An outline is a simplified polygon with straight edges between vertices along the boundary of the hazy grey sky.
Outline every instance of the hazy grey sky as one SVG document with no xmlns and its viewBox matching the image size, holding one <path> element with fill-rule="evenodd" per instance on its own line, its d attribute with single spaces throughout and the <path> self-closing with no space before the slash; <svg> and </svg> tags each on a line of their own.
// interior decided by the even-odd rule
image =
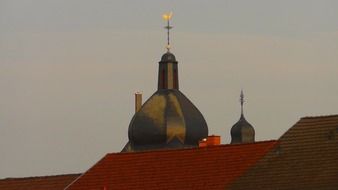
<svg viewBox="0 0 338 190">
<path fill-rule="evenodd" d="M 245 113 L 247 120 L 255 127 L 257 140 L 277 139 L 302 116 L 338 114 L 338 0 L 309 0 L 201 1 L 164 1 L 62 0 L 0 0 L 0 177 L 47 175 L 80 172 L 84 172 L 108 152 L 119 152 L 128 140 L 127 133 L 129 123 L 134 111 L 133 92 L 143 91 L 145 100 L 156 90 L 158 62 L 165 49 L 166 34 L 163 29 L 164 23 L 160 15 L 167 11 L 173 11 L 172 50 L 179 62 L 180 88 L 202 112 L 208 124 L 210 134 L 222 135 L 222 143 L 230 143 L 230 127 L 240 118 L 239 98 L 240 88 L 244 89 L 246 102 Z"/>
</svg>

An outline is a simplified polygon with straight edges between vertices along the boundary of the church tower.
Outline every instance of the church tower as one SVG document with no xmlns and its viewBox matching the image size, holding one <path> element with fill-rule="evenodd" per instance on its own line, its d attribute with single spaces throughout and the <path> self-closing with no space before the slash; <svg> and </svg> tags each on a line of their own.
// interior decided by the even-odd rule
<svg viewBox="0 0 338 190">
<path fill-rule="evenodd" d="M 233 126 L 231 129 L 231 144 L 250 143 L 256 142 L 255 141 L 255 131 L 252 125 L 245 119 L 243 111 L 244 97 L 243 91 L 242 90 L 240 95 L 241 111 L 241 115 L 239 121 L 233 125 Z"/>
<path fill-rule="evenodd" d="M 175 148 L 194 147 L 198 146 L 199 141 L 207 137 L 208 135 L 208 129 L 207 124 L 202 114 L 186 96 L 179 90 L 178 69 L 178 63 L 174 55 L 170 51 L 169 31 L 172 27 L 169 22 L 171 18 L 172 14 L 168 14 L 163 16 L 167 23 L 166 27 L 168 36 L 167 47 L 167 52 L 163 54 L 159 62 L 158 77 L 158 86 L 157 90 L 137 111 L 134 115 L 130 123 L 128 133 L 129 141 L 122 151 L 128 152 L 133 151 L 142 151 L 158 149 L 166 149 Z"/>
</svg>

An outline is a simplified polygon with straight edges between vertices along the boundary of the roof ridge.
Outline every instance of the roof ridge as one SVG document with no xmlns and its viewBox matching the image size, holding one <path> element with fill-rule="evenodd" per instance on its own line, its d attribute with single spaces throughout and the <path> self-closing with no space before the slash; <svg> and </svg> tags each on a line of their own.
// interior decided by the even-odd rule
<svg viewBox="0 0 338 190">
<path fill-rule="evenodd" d="M 329 114 L 331 115 L 326 115 L 312 116 L 306 116 L 300 118 L 302 119 L 310 119 L 323 118 L 334 117 L 338 117 L 338 114 Z"/>
<path fill-rule="evenodd" d="M 72 174 L 60 174 L 52 175 L 38 176 L 22 177 L 9 177 L 0 179 L 0 181 L 3 180 L 11 180 L 26 179 L 34 179 L 41 178 L 56 177 L 71 176 L 81 175 L 83 173 L 74 173 Z"/>
<path fill-rule="evenodd" d="M 255 141 L 257 142 L 250 143 L 232 144 L 222 144 L 214 146 L 210 146 L 199 148 L 201 147 L 188 147 L 176 149 L 162 149 L 145 151 L 133 152 L 119 152 L 107 153 L 107 155 L 118 155 L 135 154 L 150 154 L 156 152 L 172 152 L 183 151 L 201 149 L 208 148 L 208 149 L 212 148 L 227 147 L 234 146 L 238 146 L 249 145 L 266 143 L 271 142 L 278 142 L 278 140 L 270 139 L 272 140 Z"/>
</svg>

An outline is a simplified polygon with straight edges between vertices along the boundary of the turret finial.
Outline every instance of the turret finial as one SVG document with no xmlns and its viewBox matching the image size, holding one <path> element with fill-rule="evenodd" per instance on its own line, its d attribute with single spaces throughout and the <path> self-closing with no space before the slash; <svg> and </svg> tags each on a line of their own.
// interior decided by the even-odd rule
<svg viewBox="0 0 338 190">
<path fill-rule="evenodd" d="M 167 29 L 167 44 L 166 48 L 169 53 L 170 49 L 170 29 L 174 28 L 171 26 L 170 25 L 170 19 L 171 19 L 173 14 L 172 13 L 172 12 L 168 13 L 162 15 L 164 16 L 162 16 L 165 21 L 167 21 L 167 26 L 163 27 L 166 29 Z"/>
<path fill-rule="evenodd" d="M 244 94 L 242 89 L 241 91 L 240 97 L 241 109 L 241 116 L 243 116 L 243 105 L 245 101 L 244 100 Z"/>
</svg>

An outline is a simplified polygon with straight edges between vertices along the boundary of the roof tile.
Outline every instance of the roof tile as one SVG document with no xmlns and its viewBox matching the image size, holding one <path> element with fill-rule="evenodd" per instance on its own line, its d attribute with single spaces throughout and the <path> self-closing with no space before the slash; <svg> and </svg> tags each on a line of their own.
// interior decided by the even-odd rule
<svg viewBox="0 0 338 190">
<path fill-rule="evenodd" d="M 105 189 L 126 189 L 130 190 L 135 189 L 223 189 L 233 180 L 240 175 L 255 163 L 277 144 L 277 141 L 265 141 L 250 144 L 232 145 L 224 145 L 200 148 L 153 151 L 146 152 L 124 153 L 116 153 L 108 154 L 67 188 L 67 190 Z"/>
<path fill-rule="evenodd" d="M 78 177 L 81 175 L 79 174 L 68 174 L 66 175 L 46 176 L 36 177 L 16 178 L 12 178 L 0 179 L 0 189 L 3 190 L 62 190 L 73 181 Z"/>
</svg>

